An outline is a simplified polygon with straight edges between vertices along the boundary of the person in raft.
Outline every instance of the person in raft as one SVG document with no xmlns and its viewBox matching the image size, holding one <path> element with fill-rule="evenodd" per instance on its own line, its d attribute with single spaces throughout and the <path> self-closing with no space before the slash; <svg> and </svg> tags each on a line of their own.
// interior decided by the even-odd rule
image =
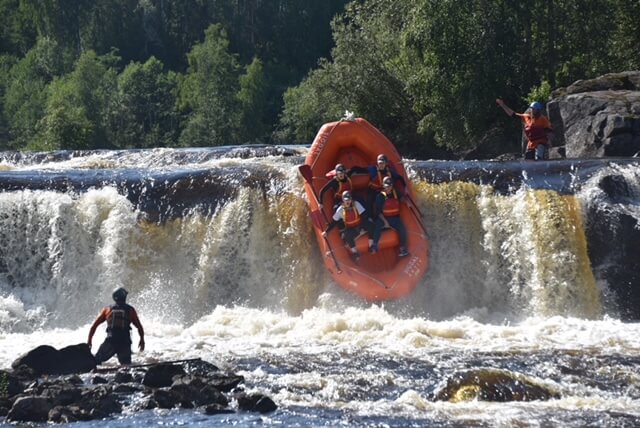
<svg viewBox="0 0 640 428">
<path fill-rule="evenodd" d="M 143 352 L 145 345 L 143 328 L 136 311 L 133 307 L 125 303 L 128 293 L 126 289 L 122 288 L 117 288 L 112 295 L 115 304 L 103 308 L 99 315 L 91 326 L 87 343 L 91 349 L 92 343 L 92 339 L 97 328 L 102 323 L 107 321 L 107 337 L 98 350 L 95 356 L 96 364 L 100 364 L 108 360 L 116 354 L 120 364 L 126 365 L 131 363 L 131 345 L 130 324 L 132 324 L 137 328 L 140 339 L 139 342 L 139 350 Z"/>
<path fill-rule="evenodd" d="M 378 245 L 383 228 L 392 228 L 396 230 L 399 236 L 400 245 L 398 257 L 404 257 L 410 255 L 406 248 L 407 242 L 407 235 L 405 226 L 400 217 L 400 204 L 403 196 L 394 187 L 394 180 L 390 177 L 383 178 L 383 190 L 377 195 L 375 203 L 377 215 L 375 223 L 375 228 L 373 238 L 373 242 L 370 248 L 370 252 L 374 254 L 378 251 Z"/>
<path fill-rule="evenodd" d="M 346 168 L 343 164 L 339 163 L 335 167 L 335 176 L 324 185 L 320 191 L 318 200 L 320 201 L 319 208 L 323 209 L 322 201 L 324 200 L 324 196 L 327 191 L 333 191 L 334 201 L 333 210 L 335 211 L 342 203 L 342 195 L 344 191 L 352 191 L 353 189 L 352 183 L 350 178 L 353 173 L 368 173 L 368 169 L 366 168 L 354 166 L 354 167 L 348 170 Z"/>
<path fill-rule="evenodd" d="M 517 113 L 507 106 L 502 99 L 498 98 L 496 102 L 510 117 L 517 116 L 522 122 L 524 126 L 524 132 L 527 138 L 527 145 L 524 158 L 527 160 L 541 160 L 548 159 L 548 152 L 551 146 L 551 141 L 553 137 L 553 131 L 549 119 L 542 114 L 543 107 L 541 103 L 537 101 L 531 103 L 526 113 Z"/>
<path fill-rule="evenodd" d="M 377 214 L 375 205 L 377 196 L 383 189 L 383 180 L 387 177 L 393 181 L 393 186 L 397 181 L 401 181 L 403 188 L 407 185 L 404 178 L 396 171 L 394 167 L 389 164 L 387 156 L 384 154 L 379 154 L 377 157 L 376 164 L 368 166 L 369 179 L 367 205 L 367 209 L 373 219 L 377 218 Z"/>
<path fill-rule="evenodd" d="M 336 225 L 340 225 L 344 227 L 342 236 L 344 240 L 350 248 L 352 258 L 357 262 L 360 256 L 356 246 L 355 239 L 360 235 L 362 231 L 366 232 L 370 238 L 370 245 L 372 244 L 373 228 L 373 224 L 365 214 L 365 209 L 360 202 L 354 201 L 351 191 L 346 190 L 342 194 L 342 203 L 336 210 L 332 218 L 332 221 L 322 235 L 326 238 L 328 234 Z"/>
</svg>

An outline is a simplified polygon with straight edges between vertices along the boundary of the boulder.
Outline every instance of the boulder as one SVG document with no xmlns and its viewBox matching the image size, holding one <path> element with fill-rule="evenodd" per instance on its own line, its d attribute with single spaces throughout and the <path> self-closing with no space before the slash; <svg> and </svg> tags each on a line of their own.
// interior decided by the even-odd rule
<svg viewBox="0 0 640 428">
<path fill-rule="evenodd" d="M 595 79 L 578 81 L 566 88 L 560 88 L 552 93 L 552 100 L 547 104 L 549 117 L 554 128 L 555 137 L 554 146 L 564 146 L 566 158 L 613 157 L 626 157 L 640 154 L 640 71 L 628 71 L 630 72 L 608 74 Z"/>
<path fill-rule="evenodd" d="M 157 388 L 172 386 L 174 376 L 181 376 L 186 374 L 186 373 L 183 367 L 179 365 L 169 364 L 159 364 L 154 366 L 149 367 L 142 381 L 142 384 L 148 387 Z"/>
<path fill-rule="evenodd" d="M 48 420 L 48 415 L 53 406 L 51 402 L 47 398 L 41 397 L 28 396 L 18 398 L 14 403 L 7 416 L 7 421 L 26 422 L 44 422 Z"/>
<path fill-rule="evenodd" d="M 262 394 L 257 393 L 251 394 L 241 393 L 236 396 L 238 404 L 238 408 L 241 410 L 258 412 L 263 414 L 277 410 L 277 405 L 269 397 Z"/>
<path fill-rule="evenodd" d="M 72 345 L 58 350 L 51 346 L 47 345 L 42 345 L 33 349 L 16 359 L 12 364 L 12 368 L 18 370 L 21 366 L 25 366 L 33 371 L 35 375 L 48 374 L 56 374 L 60 375 L 76 373 L 85 373 L 95 369 L 96 363 L 88 345 L 85 342 L 80 344 Z"/>
<path fill-rule="evenodd" d="M 480 368 L 457 373 L 445 380 L 442 386 L 435 391 L 435 401 L 447 401 L 452 402 L 471 401 L 475 400 L 500 402 L 519 401 L 546 400 L 560 397 L 558 393 L 549 389 L 538 383 L 533 378 L 509 371 L 490 368 Z"/>
</svg>

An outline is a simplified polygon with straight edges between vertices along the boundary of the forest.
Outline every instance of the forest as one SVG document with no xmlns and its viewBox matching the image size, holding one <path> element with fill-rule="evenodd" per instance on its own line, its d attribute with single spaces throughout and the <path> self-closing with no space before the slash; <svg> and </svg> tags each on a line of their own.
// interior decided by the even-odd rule
<svg viewBox="0 0 640 428">
<path fill-rule="evenodd" d="M 347 109 L 368 120 L 394 141 L 404 156 L 423 158 L 462 152 L 491 139 L 511 142 L 518 148 L 520 127 L 494 104 L 497 96 L 521 112 L 531 100 L 547 101 L 553 89 L 610 72 L 640 69 L 640 0 L 532 0 L 525 2 L 506 0 L 189 0 L 0 0 L 0 150 L 76 150 L 264 144 L 309 144 L 322 123 L 339 119 Z"/>
</svg>

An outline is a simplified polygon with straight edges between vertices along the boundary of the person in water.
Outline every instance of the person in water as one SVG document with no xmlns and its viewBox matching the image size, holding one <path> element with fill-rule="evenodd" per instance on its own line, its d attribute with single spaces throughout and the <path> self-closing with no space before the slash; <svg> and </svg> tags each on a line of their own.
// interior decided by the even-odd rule
<svg viewBox="0 0 640 428">
<path fill-rule="evenodd" d="M 375 228 L 373 238 L 373 242 L 370 248 L 370 252 L 374 254 L 378 251 L 378 245 L 383 228 L 392 228 L 396 230 L 399 237 L 400 245 L 398 257 L 404 257 L 410 254 L 407 250 L 407 235 L 405 226 L 400 216 L 400 207 L 402 196 L 394 187 L 394 182 L 392 177 L 385 177 L 383 180 L 383 190 L 378 194 L 375 201 L 377 216 L 375 220 Z"/>
<path fill-rule="evenodd" d="M 350 248 L 352 258 L 357 261 L 360 255 L 356 247 L 355 239 L 364 231 L 369 235 L 372 244 L 373 226 L 370 220 L 365 214 L 365 209 L 360 202 L 354 201 L 351 191 L 346 190 L 342 194 L 342 203 L 336 210 L 332 218 L 332 221 L 327 228 L 322 234 L 326 238 L 328 234 L 337 224 L 344 228 L 342 236 L 344 240 Z"/>
<path fill-rule="evenodd" d="M 383 189 L 383 180 L 387 177 L 391 179 L 394 185 L 399 181 L 405 187 L 406 183 L 403 177 L 396 171 L 394 167 L 390 165 L 387 156 L 384 154 L 378 154 L 375 165 L 370 165 L 367 169 L 369 175 L 369 179 L 367 203 L 367 209 L 374 219 L 377 217 L 375 202 L 378 195 Z"/>
<path fill-rule="evenodd" d="M 527 145 L 524 158 L 528 160 L 539 160 L 548 159 L 548 154 L 553 136 L 553 131 L 549 119 L 542 114 L 543 107 L 541 103 L 537 101 L 531 103 L 526 113 L 517 113 L 507 106 L 502 99 L 498 98 L 495 102 L 511 117 L 516 116 L 521 120 L 524 126 L 524 131 L 527 138 Z"/>
<path fill-rule="evenodd" d="M 132 355 L 131 344 L 130 325 L 132 324 L 137 328 L 139 336 L 139 350 L 143 352 L 145 345 L 143 328 L 136 311 L 132 306 L 126 304 L 127 290 L 123 288 L 117 288 L 112 295 L 115 304 L 103 308 L 98 316 L 91 326 L 87 343 L 91 349 L 92 343 L 92 339 L 97 328 L 101 324 L 106 321 L 107 323 L 107 337 L 98 350 L 95 356 L 96 364 L 101 364 L 117 354 L 118 361 L 123 365 L 130 364 Z"/>
</svg>

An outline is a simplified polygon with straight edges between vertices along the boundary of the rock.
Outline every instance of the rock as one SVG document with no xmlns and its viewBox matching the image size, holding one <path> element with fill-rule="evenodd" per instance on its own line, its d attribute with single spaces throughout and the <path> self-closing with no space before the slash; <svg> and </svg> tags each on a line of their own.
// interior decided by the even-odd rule
<svg viewBox="0 0 640 428">
<path fill-rule="evenodd" d="M 142 383 L 146 386 L 154 388 L 167 387 L 172 384 L 174 376 L 179 376 L 187 374 L 182 366 L 173 364 L 159 364 L 154 366 L 149 367 L 142 381 Z"/>
<path fill-rule="evenodd" d="M 208 377 L 188 375 L 177 378 L 175 378 L 170 390 L 178 399 L 184 407 L 184 403 L 189 402 L 196 406 L 200 406 L 213 404 L 217 404 L 224 407 L 228 405 L 228 399 L 217 388 L 215 383 L 208 383 L 211 381 Z"/>
<path fill-rule="evenodd" d="M 238 408 L 242 410 L 259 412 L 260 413 L 266 413 L 277 410 L 277 405 L 268 397 L 264 395 L 260 394 L 251 394 L 241 393 L 236 396 L 238 403 Z"/>
<path fill-rule="evenodd" d="M 13 404 L 7 416 L 7 420 L 19 422 L 44 422 L 48 420 L 48 415 L 53 406 L 51 402 L 46 398 L 40 397 L 27 396 L 18 398 Z"/>
<path fill-rule="evenodd" d="M 14 397 L 0 397 L 0 416 L 7 415 L 7 421 L 24 422 L 44 422 L 67 423 L 105 418 L 122 411 L 121 399 L 129 401 L 134 394 L 140 396 L 133 405 L 132 410 L 146 410 L 156 408 L 187 408 L 202 407 L 206 414 L 233 413 L 228 407 L 230 399 L 218 388 L 233 389 L 244 380 L 242 376 L 218 373 L 218 368 L 212 364 L 199 361 L 192 365 L 191 361 L 184 365 L 170 364 L 159 364 L 137 371 L 133 376 L 130 369 L 120 370 L 115 374 L 90 378 L 86 383 L 78 375 L 66 376 L 52 375 L 31 378 L 29 386 L 25 387 L 20 377 L 11 372 L 0 371 L 2 378 Z M 15 362 L 17 369 L 31 377 L 37 372 L 54 370 L 55 364 L 43 362 L 47 358 L 55 358 L 60 353 L 53 348 L 45 345 L 34 349 Z M 245 395 L 240 400 L 243 408 L 262 413 L 274 411 L 277 407 L 271 399 L 260 394 Z M 139 374 L 146 370 L 144 377 Z"/>
<path fill-rule="evenodd" d="M 25 366 L 32 370 L 35 375 L 46 374 L 62 374 L 85 373 L 95 369 L 96 365 L 95 360 L 87 344 L 83 343 L 70 346 L 57 350 L 51 346 L 47 345 L 42 345 L 35 348 L 15 360 L 12 364 L 12 368 L 17 369 L 21 366 Z"/>
<path fill-rule="evenodd" d="M 546 400 L 553 398 L 559 398 L 559 394 L 536 383 L 534 379 L 515 373 L 504 370 L 481 368 L 458 373 L 446 380 L 445 384 L 435 393 L 435 401 L 447 401 L 454 402 L 478 400 L 483 401 L 494 401 L 498 402 L 519 401 Z"/>
<path fill-rule="evenodd" d="M 570 158 L 609 157 L 621 157 L 634 156 L 640 152 L 640 71 L 631 71 L 622 73 L 610 74 L 586 81 L 578 81 L 568 87 L 554 91 L 552 100 L 547 105 L 550 119 L 554 128 L 555 137 L 554 146 L 565 146 L 566 156 Z"/>
</svg>

